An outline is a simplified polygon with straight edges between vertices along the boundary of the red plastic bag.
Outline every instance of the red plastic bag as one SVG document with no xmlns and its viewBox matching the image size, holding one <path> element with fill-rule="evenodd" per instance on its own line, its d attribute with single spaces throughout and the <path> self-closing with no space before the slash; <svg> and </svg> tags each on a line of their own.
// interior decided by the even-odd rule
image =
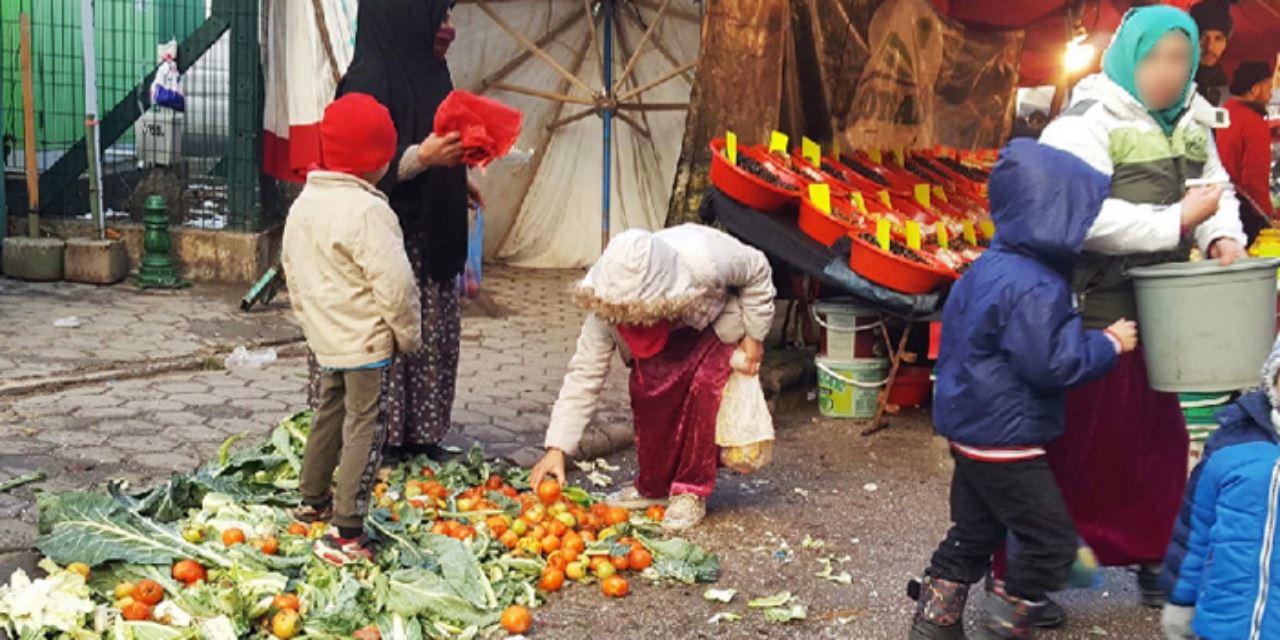
<svg viewBox="0 0 1280 640">
<path fill-rule="evenodd" d="M 449 94 L 436 111 L 434 122 L 434 133 L 442 136 L 452 132 L 458 132 L 462 135 L 463 163 L 469 167 L 482 167 L 509 152 L 519 136 L 522 124 L 522 113 L 496 100 L 455 89 Z"/>
</svg>

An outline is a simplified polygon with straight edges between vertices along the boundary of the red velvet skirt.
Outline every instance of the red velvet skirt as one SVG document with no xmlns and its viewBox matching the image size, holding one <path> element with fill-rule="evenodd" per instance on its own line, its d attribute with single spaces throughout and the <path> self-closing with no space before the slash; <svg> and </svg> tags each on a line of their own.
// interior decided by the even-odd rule
<svg viewBox="0 0 1280 640">
<path fill-rule="evenodd" d="M 700 332 L 687 328 L 672 331 L 664 349 L 657 356 L 634 362 L 630 378 L 630 393 L 634 417 L 635 445 L 639 470 L 635 486 L 643 496 L 661 499 L 684 492 L 704 498 L 710 495 L 715 485 L 719 454 L 715 440 L 716 420 L 724 388 L 731 372 L 730 358 L 737 345 L 722 343 L 711 328 Z"/>
</svg>

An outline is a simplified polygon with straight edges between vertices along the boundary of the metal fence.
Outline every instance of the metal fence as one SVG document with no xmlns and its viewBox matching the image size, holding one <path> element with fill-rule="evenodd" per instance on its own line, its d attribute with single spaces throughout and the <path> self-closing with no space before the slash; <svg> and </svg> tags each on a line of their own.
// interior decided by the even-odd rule
<svg viewBox="0 0 1280 640">
<path fill-rule="evenodd" d="M 262 82 L 259 67 L 258 0 L 95 0 L 94 11 L 103 193 L 108 220 L 141 219 L 143 202 L 153 193 L 166 197 L 173 223 L 213 230 L 258 231 L 276 221 L 276 214 L 261 207 L 263 187 L 260 170 Z M 26 211 L 23 105 L 19 16 L 29 15 L 34 87 L 36 163 L 40 176 L 40 212 L 44 218 L 91 218 L 86 177 L 84 74 L 80 0 L 0 0 L 0 80 L 8 209 L 11 220 Z M 175 41 L 187 108 L 183 114 L 149 105 L 150 79 L 159 64 L 159 46 Z"/>
</svg>

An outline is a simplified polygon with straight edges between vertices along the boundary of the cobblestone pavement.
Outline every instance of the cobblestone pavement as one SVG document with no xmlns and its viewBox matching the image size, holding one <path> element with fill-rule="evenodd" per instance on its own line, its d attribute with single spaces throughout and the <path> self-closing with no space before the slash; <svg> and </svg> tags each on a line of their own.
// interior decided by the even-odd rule
<svg viewBox="0 0 1280 640">
<path fill-rule="evenodd" d="M 0 454 L 0 481 L 31 471 L 44 471 L 48 480 L 0 495 L 0 576 L 6 575 L 2 554 L 28 548 L 35 531 L 34 490 L 57 491 L 92 488 L 119 477 L 143 486 L 177 471 L 189 471 L 211 457 L 226 437 L 236 434 L 264 435 L 278 420 L 305 407 L 306 366 L 302 351 L 284 299 L 247 315 L 235 309 L 241 292 L 207 287 L 169 294 L 142 294 L 129 287 L 98 288 L 64 284 L 36 285 L 0 279 Z M 464 446 L 481 441 L 490 452 L 528 465 L 537 457 L 549 413 L 574 345 L 582 316 L 565 293 L 577 272 L 496 269 L 486 272 L 486 295 L 470 307 L 465 318 L 454 431 L 445 443 Z M 582 446 L 592 456 L 606 454 L 631 443 L 623 366 L 615 366 L 603 405 Z M 280 344 L 281 359 L 259 370 L 176 370 L 127 380 L 129 372 L 159 361 L 200 363 L 239 344 Z M 83 383 L 87 371 L 122 371 L 121 378 Z M 77 329 L 54 329 L 53 320 L 75 315 L 83 322 Z M 5 394 L 5 381 L 21 381 L 27 387 Z"/>
</svg>

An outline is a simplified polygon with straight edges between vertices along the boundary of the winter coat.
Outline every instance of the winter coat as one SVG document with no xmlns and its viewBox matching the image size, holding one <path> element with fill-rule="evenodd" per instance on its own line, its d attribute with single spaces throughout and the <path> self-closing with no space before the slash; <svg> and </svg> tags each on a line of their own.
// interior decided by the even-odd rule
<svg viewBox="0 0 1280 640">
<path fill-rule="evenodd" d="M 1069 275 L 1091 225 L 1108 193 L 1107 178 L 1072 155 L 1021 138 L 1008 144 L 991 176 L 989 192 L 997 233 L 991 247 L 954 286 L 943 312 L 941 347 L 937 368 L 937 391 L 933 414 L 936 432 L 953 442 L 967 447 L 1009 448 L 1042 446 L 1057 437 L 1064 429 L 1064 391 L 1071 386 L 1102 377 L 1114 366 L 1117 356 L 1115 343 L 1100 331 L 1085 331 L 1072 303 Z"/>
<path fill-rule="evenodd" d="M 1274 216 L 1270 190 L 1271 146 L 1270 130 L 1262 115 L 1253 106 L 1238 99 L 1233 99 L 1226 104 L 1225 108 L 1229 114 L 1231 125 L 1216 132 L 1217 149 L 1223 164 L 1238 192 L 1245 194 L 1252 200 L 1261 213 L 1269 218 Z"/>
</svg>

